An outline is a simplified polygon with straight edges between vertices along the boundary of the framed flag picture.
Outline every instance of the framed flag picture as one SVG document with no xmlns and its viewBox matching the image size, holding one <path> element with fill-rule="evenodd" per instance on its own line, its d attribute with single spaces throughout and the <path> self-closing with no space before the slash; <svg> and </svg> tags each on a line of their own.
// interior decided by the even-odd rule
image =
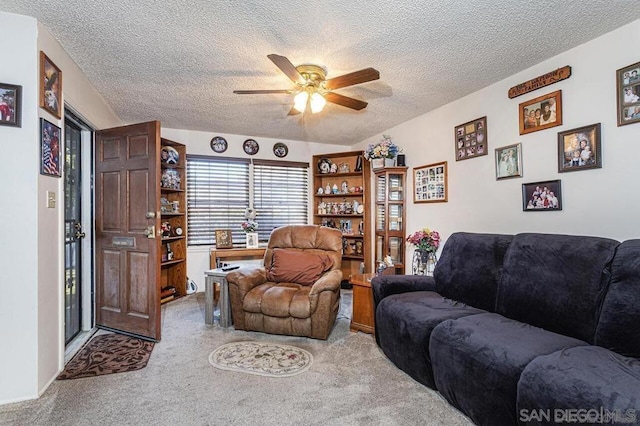
<svg viewBox="0 0 640 426">
<path fill-rule="evenodd" d="M 61 157 L 61 128 L 42 118 L 40 118 L 40 129 L 41 133 L 40 137 L 41 141 L 41 168 L 40 173 L 48 176 L 61 177 L 62 175 L 60 159 Z"/>
</svg>

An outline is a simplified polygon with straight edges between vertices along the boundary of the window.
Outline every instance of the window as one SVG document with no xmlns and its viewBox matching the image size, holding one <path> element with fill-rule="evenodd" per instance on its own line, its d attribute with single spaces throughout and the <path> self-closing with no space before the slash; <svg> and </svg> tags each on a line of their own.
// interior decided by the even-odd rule
<svg viewBox="0 0 640 426">
<path fill-rule="evenodd" d="M 215 229 L 232 229 L 234 243 L 244 242 L 244 236 L 239 228 L 245 209 L 249 204 L 249 161 L 214 157 L 187 155 L 187 199 L 188 221 L 188 245 L 214 244 L 215 240 Z"/>
<path fill-rule="evenodd" d="M 210 245 L 215 243 L 215 229 L 231 229 L 234 245 L 243 246 L 246 241 L 240 225 L 244 218 L 245 208 L 249 206 L 251 199 L 258 214 L 257 221 L 259 225 L 259 241 L 266 242 L 273 228 L 288 224 L 306 224 L 308 220 L 308 163 L 300 163 L 263 160 L 254 160 L 252 165 L 251 160 L 218 157 L 187 155 L 187 164 L 188 245 Z M 251 174 L 253 183 L 249 185 Z"/>
<path fill-rule="evenodd" d="M 258 213 L 257 221 L 259 225 L 258 233 L 260 241 L 267 241 L 272 230 L 280 226 L 288 224 L 308 224 L 308 163 L 289 163 L 274 161 L 254 160 L 254 207 Z"/>
</svg>

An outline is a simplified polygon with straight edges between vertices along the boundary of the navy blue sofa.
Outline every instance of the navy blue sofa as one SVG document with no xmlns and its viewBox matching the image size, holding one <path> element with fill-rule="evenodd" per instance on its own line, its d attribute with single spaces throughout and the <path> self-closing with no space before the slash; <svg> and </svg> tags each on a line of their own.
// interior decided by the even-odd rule
<svg viewBox="0 0 640 426">
<path fill-rule="evenodd" d="M 640 239 L 621 242 L 605 238 L 531 233 L 514 235 L 455 233 L 446 242 L 433 276 L 378 276 L 372 280 L 377 343 L 391 361 L 417 381 L 440 392 L 448 401 L 480 425 L 528 425 L 578 422 L 596 424 L 617 419 L 617 423 L 640 424 Z"/>
</svg>

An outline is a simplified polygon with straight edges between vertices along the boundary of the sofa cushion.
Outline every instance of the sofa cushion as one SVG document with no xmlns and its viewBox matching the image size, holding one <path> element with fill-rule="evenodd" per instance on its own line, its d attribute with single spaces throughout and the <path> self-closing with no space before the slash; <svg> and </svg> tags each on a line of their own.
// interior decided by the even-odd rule
<svg viewBox="0 0 640 426">
<path fill-rule="evenodd" d="M 571 410 L 586 417 L 579 423 L 598 424 L 640 424 L 640 360 L 624 357 L 601 347 L 591 346 L 589 347 L 577 347 L 559 351 L 534 359 L 524 370 L 518 384 L 517 409 L 519 424 L 526 425 L 569 423 L 578 423 L 578 421 L 571 422 L 568 416 Z M 604 412 L 617 413 L 617 421 L 599 421 L 597 416 Z"/>
<path fill-rule="evenodd" d="M 611 260 L 619 242 L 609 239 L 594 237 L 542 234 L 518 234 L 513 239 L 506 253 L 500 282 L 498 286 L 496 312 L 513 319 L 593 343 L 600 303 L 605 294 L 609 276 L 606 266 Z"/>
<path fill-rule="evenodd" d="M 516 400 L 517 384 L 521 373 L 529 362 L 538 356 L 548 354 L 564 348 L 586 345 L 585 342 L 548 331 L 506 318 L 494 313 L 485 313 L 445 321 L 436 326 L 432 333 L 429 348 L 436 387 L 447 400 L 466 414 L 478 425 L 512 425 L 517 422 L 516 411 Z"/>
<path fill-rule="evenodd" d="M 640 239 L 624 241 L 618 248 L 611 265 L 611 278 L 601 311 L 595 337 L 595 344 L 605 347 L 624 355 L 640 358 Z"/>
<path fill-rule="evenodd" d="M 326 271 L 330 269 L 333 263 L 327 255 L 295 250 L 279 249 L 273 249 L 271 266 L 267 269 L 267 280 L 275 282 L 287 282 L 296 283 L 304 285 L 313 285 L 322 275 Z"/>
<path fill-rule="evenodd" d="M 309 295 L 311 287 L 301 285 L 294 283 L 278 283 L 269 282 L 257 286 L 247 293 L 243 302 L 243 308 L 245 312 L 258 313 L 273 317 L 279 317 L 284 318 L 289 317 L 302 318 L 306 318 L 310 317 L 316 307 L 311 302 Z"/>
<path fill-rule="evenodd" d="M 431 333 L 435 326 L 445 320 L 485 312 L 480 310 L 452 300 L 444 298 L 435 292 L 425 291 L 416 291 L 388 296 L 381 301 L 376 312 L 376 337 L 381 348 L 387 357 L 397 366 L 417 381 L 434 389 L 433 375 L 428 348 Z"/>
<path fill-rule="evenodd" d="M 495 311 L 495 304 L 496 292 L 504 255 L 513 237 L 509 235 L 465 233 L 454 233 L 448 238 L 434 272 L 437 292 L 446 297 L 463 302 L 469 305 L 492 312 Z"/>
</svg>

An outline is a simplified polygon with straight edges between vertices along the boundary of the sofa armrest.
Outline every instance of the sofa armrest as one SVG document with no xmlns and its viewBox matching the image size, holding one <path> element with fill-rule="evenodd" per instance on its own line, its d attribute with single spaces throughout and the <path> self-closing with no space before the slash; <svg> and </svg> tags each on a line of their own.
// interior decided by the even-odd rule
<svg viewBox="0 0 640 426">
<path fill-rule="evenodd" d="M 318 294 L 323 291 L 335 291 L 340 288 L 342 277 L 342 272 L 339 270 L 333 270 L 325 273 L 312 285 L 310 292 L 310 296 Z"/>
<path fill-rule="evenodd" d="M 244 295 L 257 286 L 266 282 L 267 280 L 266 275 L 266 271 L 264 267 L 249 267 L 247 268 L 241 268 L 228 274 L 226 278 L 230 286 L 236 286 L 242 299 L 244 299 Z"/>
<path fill-rule="evenodd" d="M 408 275 L 383 275 L 374 277 L 371 282 L 374 300 L 374 313 L 378 305 L 385 297 L 395 294 L 417 291 L 436 291 L 435 281 L 432 276 Z"/>
</svg>

